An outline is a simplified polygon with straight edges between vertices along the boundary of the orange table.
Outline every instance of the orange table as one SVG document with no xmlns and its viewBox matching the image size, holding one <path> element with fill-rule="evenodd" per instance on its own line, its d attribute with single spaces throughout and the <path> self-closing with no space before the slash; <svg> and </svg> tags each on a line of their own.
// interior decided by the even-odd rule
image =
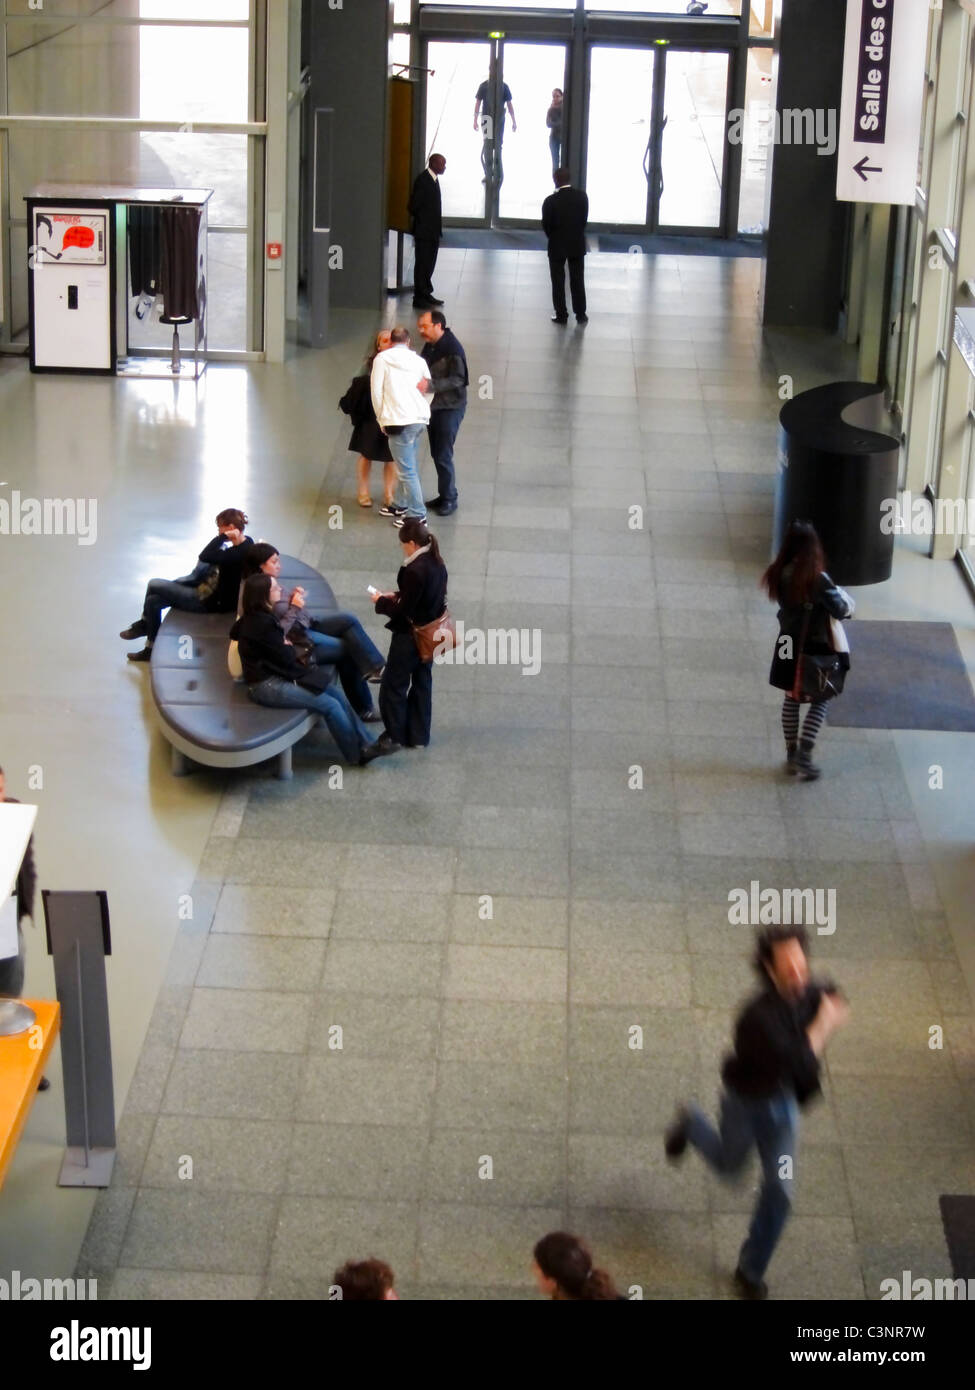
<svg viewBox="0 0 975 1390">
<path fill-rule="evenodd" d="M 0 1187 L 11 1162 L 59 1029 L 60 1006 L 54 1001 L 23 1000 L 36 1014 L 36 1023 L 18 1035 L 0 1037 Z"/>
</svg>

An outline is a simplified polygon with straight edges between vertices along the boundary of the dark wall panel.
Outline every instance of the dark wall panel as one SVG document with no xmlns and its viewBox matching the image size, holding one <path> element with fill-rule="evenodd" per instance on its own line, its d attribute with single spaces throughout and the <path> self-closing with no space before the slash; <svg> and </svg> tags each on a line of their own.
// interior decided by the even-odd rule
<svg viewBox="0 0 975 1390">
<path fill-rule="evenodd" d="M 836 328 L 843 293 L 845 236 L 851 205 L 835 201 L 837 155 L 820 154 L 816 145 L 777 143 L 773 150 L 772 176 L 763 319 L 767 325 L 816 327 L 831 331 Z M 838 133 L 846 10 L 845 0 L 784 0 L 778 60 L 777 111 L 835 112 L 833 129 Z M 820 116 L 820 130 L 829 130 Z M 780 122 L 783 130 L 793 123 Z"/>
</svg>

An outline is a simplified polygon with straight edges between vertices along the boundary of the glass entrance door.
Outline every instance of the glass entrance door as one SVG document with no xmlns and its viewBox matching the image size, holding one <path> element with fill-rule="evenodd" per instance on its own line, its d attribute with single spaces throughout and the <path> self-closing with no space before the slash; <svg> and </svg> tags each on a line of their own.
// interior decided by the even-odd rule
<svg viewBox="0 0 975 1390">
<path fill-rule="evenodd" d="M 440 152 L 449 164 L 441 186 L 444 218 L 485 227 L 499 222 L 539 222 L 542 201 L 552 190 L 553 159 L 565 155 L 561 137 L 568 111 L 557 111 L 550 121 L 550 113 L 565 85 L 566 45 L 555 42 L 518 42 L 495 38 L 487 42 L 429 40 L 427 45 L 426 154 Z"/>
<path fill-rule="evenodd" d="M 556 158 L 561 162 L 566 155 L 564 137 L 568 129 L 568 106 L 560 103 L 565 88 L 566 50 L 563 44 L 504 40 L 499 45 L 503 95 L 511 97 L 510 106 L 517 123 L 509 121 L 498 132 L 496 165 L 499 176 L 497 190 L 497 211 L 500 222 L 539 222 L 541 214 L 541 202 L 554 190 L 552 176 Z"/>
<path fill-rule="evenodd" d="M 586 185 L 590 200 L 590 223 L 650 231 L 715 233 L 724 226 L 726 139 L 730 54 L 726 51 L 684 51 L 661 45 L 648 48 L 592 45 L 589 56 L 589 96 Z"/>
<path fill-rule="evenodd" d="M 427 46 L 426 130 L 425 154 L 441 153 L 447 161 L 447 170 L 441 182 L 442 211 L 445 219 L 461 220 L 466 225 L 488 225 L 489 192 L 482 157 L 485 142 L 473 119 L 477 93 L 482 82 L 489 78 L 496 50 L 496 42 L 430 41 Z"/>
</svg>

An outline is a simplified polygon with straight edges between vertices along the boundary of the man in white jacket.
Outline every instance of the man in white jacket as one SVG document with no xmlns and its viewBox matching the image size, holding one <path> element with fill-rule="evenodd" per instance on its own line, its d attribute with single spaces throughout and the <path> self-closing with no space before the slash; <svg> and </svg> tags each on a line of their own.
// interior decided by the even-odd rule
<svg viewBox="0 0 975 1390">
<path fill-rule="evenodd" d="M 417 451 L 418 441 L 430 419 L 430 405 L 418 386 L 422 380 L 430 381 L 430 371 L 422 357 L 410 349 L 410 334 L 406 328 L 398 326 L 392 330 L 390 348 L 377 354 L 371 371 L 371 395 L 377 421 L 388 438 L 389 446 L 398 470 L 398 494 L 393 506 L 380 508 L 380 514 L 393 517 L 394 525 L 401 527 L 407 516 L 426 521 L 426 510 L 419 478 Z"/>
</svg>

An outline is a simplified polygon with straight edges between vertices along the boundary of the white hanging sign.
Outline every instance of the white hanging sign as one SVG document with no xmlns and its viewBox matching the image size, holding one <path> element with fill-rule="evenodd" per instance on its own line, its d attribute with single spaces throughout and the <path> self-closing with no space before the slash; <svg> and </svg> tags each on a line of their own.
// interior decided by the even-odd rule
<svg viewBox="0 0 975 1390">
<path fill-rule="evenodd" d="M 837 200 L 910 205 L 915 201 L 930 0 L 847 0 L 847 19 L 838 153 Z"/>
</svg>

